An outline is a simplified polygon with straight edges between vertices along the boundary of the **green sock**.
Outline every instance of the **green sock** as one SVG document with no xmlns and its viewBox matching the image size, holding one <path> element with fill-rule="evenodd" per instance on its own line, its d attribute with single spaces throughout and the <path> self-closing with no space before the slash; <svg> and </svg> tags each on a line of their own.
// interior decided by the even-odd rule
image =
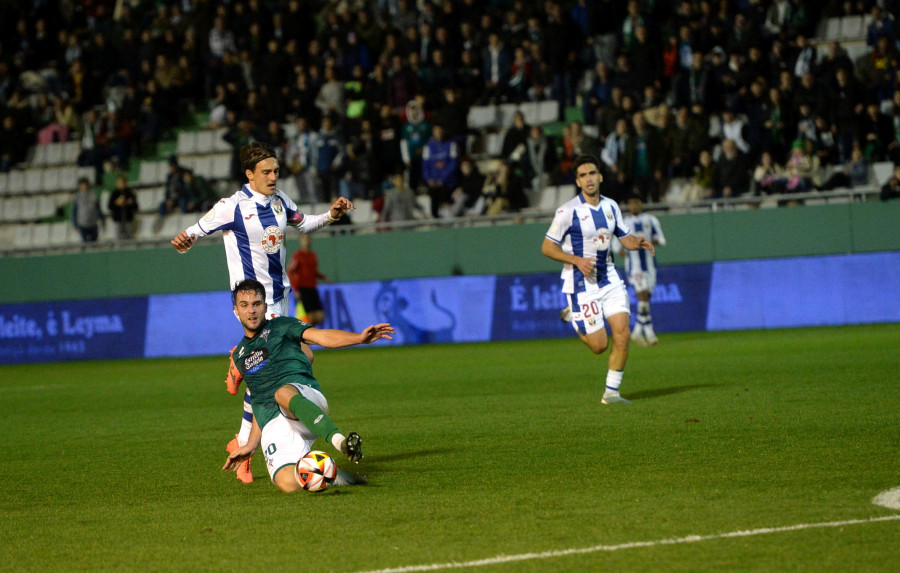
<svg viewBox="0 0 900 573">
<path fill-rule="evenodd" d="M 300 394 L 296 394 L 289 402 L 289 411 L 310 430 L 318 436 L 330 442 L 331 436 L 338 432 L 338 429 L 332 420 L 315 404 Z"/>
</svg>

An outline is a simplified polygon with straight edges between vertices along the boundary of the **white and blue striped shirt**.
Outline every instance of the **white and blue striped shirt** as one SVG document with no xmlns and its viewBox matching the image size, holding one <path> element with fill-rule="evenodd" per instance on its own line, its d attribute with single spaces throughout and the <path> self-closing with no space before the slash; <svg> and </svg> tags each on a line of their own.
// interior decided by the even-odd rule
<svg viewBox="0 0 900 573">
<path fill-rule="evenodd" d="M 585 201 L 581 193 L 564 204 L 557 210 L 546 238 L 558 244 L 564 252 L 587 258 L 597 257 L 595 270 L 588 275 L 583 274 L 576 266 L 565 262 L 561 276 L 563 281 L 562 292 L 569 294 L 584 292 L 597 292 L 607 287 L 624 284 L 615 267 L 611 249 L 612 237 L 623 237 L 631 232 L 625 224 L 619 206 L 611 199 L 601 196 L 599 204 L 595 207 Z"/>
<path fill-rule="evenodd" d="M 218 231 L 223 232 L 230 283 L 229 290 L 238 282 L 245 279 L 256 279 L 265 286 L 268 306 L 281 301 L 291 289 L 286 270 L 286 250 L 284 244 L 284 231 L 287 225 L 295 226 L 301 233 L 309 233 L 324 227 L 329 221 L 329 213 L 318 215 L 305 215 L 299 212 L 295 203 L 280 190 L 271 196 L 257 193 L 246 184 L 234 195 L 222 199 L 194 225 L 185 230 L 186 234 L 199 238 Z"/>
<path fill-rule="evenodd" d="M 645 239 L 655 245 L 666 246 L 666 240 L 657 217 L 643 212 L 635 216 L 630 213 L 624 217 L 625 224 L 629 226 L 636 237 Z M 630 251 L 625 250 L 624 257 L 626 275 L 635 272 L 655 272 L 655 257 L 647 250 L 641 249 Z"/>
</svg>

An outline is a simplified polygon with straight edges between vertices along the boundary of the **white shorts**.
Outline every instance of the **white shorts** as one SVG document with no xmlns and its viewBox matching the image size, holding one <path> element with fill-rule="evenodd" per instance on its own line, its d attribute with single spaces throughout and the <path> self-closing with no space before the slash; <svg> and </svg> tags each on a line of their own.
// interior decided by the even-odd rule
<svg viewBox="0 0 900 573">
<path fill-rule="evenodd" d="M 605 327 L 604 319 L 615 314 L 624 313 L 630 315 L 630 306 L 627 291 L 623 283 L 597 292 L 584 292 L 576 294 L 567 294 L 567 299 L 572 310 L 572 324 L 574 329 L 582 334 L 588 334 L 599 331 Z"/>
<path fill-rule="evenodd" d="M 652 293 L 656 285 L 656 272 L 654 268 L 646 271 L 639 270 L 629 273 L 627 278 L 629 283 L 633 286 L 636 292 L 648 292 Z"/>
<path fill-rule="evenodd" d="M 274 475 L 283 467 L 295 464 L 310 451 L 314 443 L 318 437 L 305 426 L 302 422 L 288 418 L 283 407 L 282 413 L 265 425 L 262 431 L 261 445 L 271 479 L 274 480 Z M 300 384 L 291 383 L 304 397 L 313 402 L 327 414 L 328 410 L 328 403 L 323 394 L 314 388 Z"/>
</svg>

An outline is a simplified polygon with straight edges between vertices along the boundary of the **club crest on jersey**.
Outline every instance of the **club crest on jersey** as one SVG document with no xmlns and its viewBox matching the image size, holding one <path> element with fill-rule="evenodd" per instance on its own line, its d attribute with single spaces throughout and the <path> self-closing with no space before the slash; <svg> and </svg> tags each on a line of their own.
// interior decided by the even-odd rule
<svg viewBox="0 0 900 573">
<path fill-rule="evenodd" d="M 273 225 L 268 227 L 263 231 L 261 243 L 262 247 L 265 252 L 270 254 L 277 253 L 283 243 L 283 231 L 280 227 Z"/>
<path fill-rule="evenodd" d="M 608 250 L 609 248 L 611 237 L 611 232 L 609 228 L 604 227 L 597 229 L 597 230 L 592 239 L 593 244 L 598 251 L 603 250 Z"/>
<path fill-rule="evenodd" d="M 254 350 L 242 361 L 244 374 L 252 374 L 260 370 L 266 363 L 269 356 L 269 351 L 265 348 Z"/>
<path fill-rule="evenodd" d="M 274 212 L 279 215 L 283 213 L 284 210 L 282 202 L 279 198 L 276 198 L 272 201 L 271 206 Z"/>
<path fill-rule="evenodd" d="M 215 218 L 215 207 L 213 207 L 204 215 L 203 220 L 207 222 L 212 222 Z"/>
<path fill-rule="evenodd" d="M 261 332 L 259 336 L 265 340 L 267 343 L 268 341 L 268 336 L 271 332 L 270 329 L 266 329 Z"/>
</svg>

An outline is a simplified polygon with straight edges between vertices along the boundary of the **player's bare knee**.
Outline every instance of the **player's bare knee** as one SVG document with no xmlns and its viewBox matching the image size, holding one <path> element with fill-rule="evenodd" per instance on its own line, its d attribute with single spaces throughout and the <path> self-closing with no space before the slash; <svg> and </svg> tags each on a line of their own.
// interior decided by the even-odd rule
<svg viewBox="0 0 900 573">
<path fill-rule="evenodd" d="M 275 392 L 275 400 L 281 407 L 288 408 L 289 401 L 296 395 L 300 393 L 294 386 L 288 385 L 284 385 Z"/>
</svg>

